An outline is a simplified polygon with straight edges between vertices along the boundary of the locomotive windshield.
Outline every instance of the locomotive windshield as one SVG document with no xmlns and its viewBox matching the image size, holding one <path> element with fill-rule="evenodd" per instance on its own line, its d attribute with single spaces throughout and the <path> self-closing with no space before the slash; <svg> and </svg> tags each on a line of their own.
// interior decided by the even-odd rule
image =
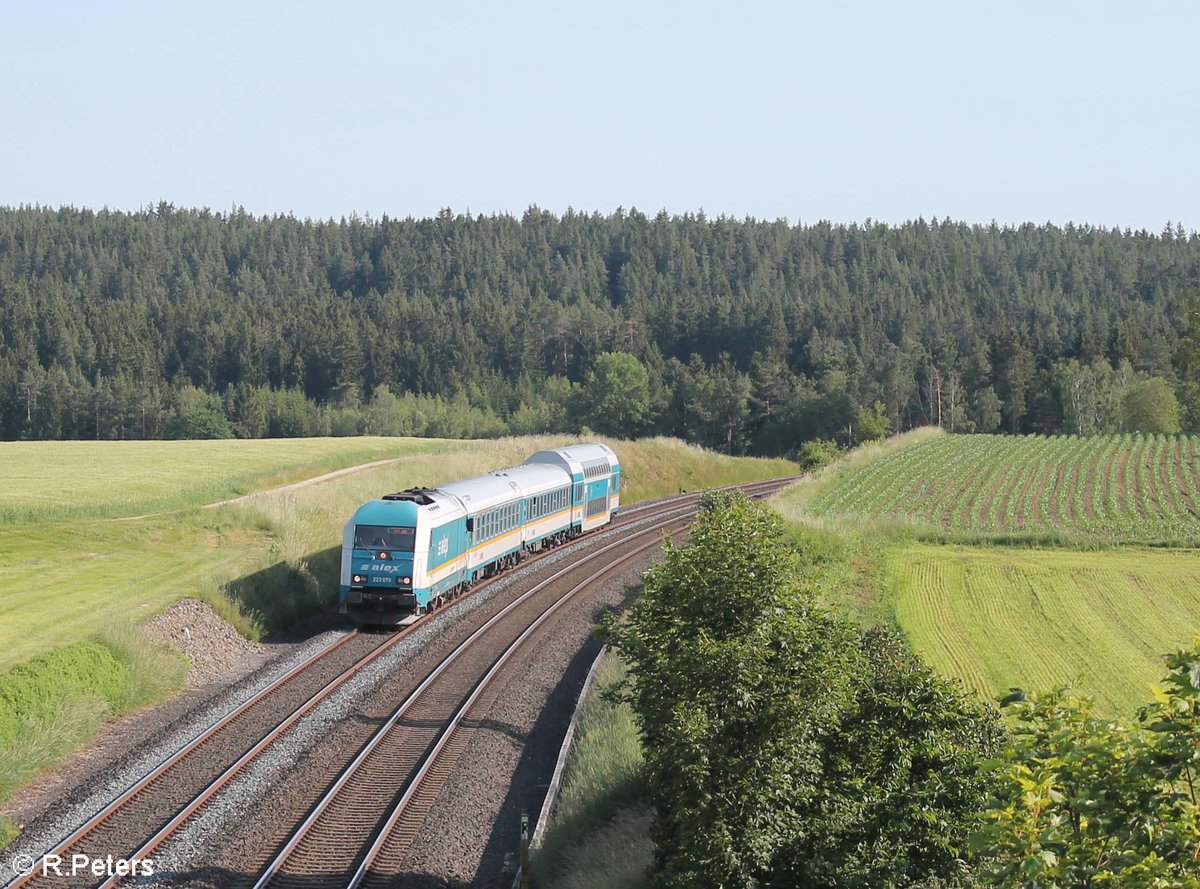
<svg viewBox="0 0 1200 889">
<path fill-rule="evenodd" d="M 354 549 L 373 550 L 377 549 L 410 552 L 414 551 L 415 529 L 410 527 L 397 527 L 366 525 L 355 525 L 355 532 Z"/>
</svg>

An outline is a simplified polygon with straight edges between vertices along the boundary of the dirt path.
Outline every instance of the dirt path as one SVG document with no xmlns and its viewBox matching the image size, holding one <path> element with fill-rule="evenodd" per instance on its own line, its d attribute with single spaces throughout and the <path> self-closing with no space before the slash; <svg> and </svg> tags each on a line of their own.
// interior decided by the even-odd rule
<svg viewBox="0 0 1200 889">
<path fill-rule="evenodd" d="M 333 471 L 308 479 L 271 488 L 256 491 L 240 496 L 206 504 L 202 508 L 211 509 L 223 506 L 247 502 L 253 498 L 268 494 L 280 494 L 331 480 L 335 478 L 379 467 L 406 461 L 408 457 L 384 459 L 348 467 Z"/>
</svg>

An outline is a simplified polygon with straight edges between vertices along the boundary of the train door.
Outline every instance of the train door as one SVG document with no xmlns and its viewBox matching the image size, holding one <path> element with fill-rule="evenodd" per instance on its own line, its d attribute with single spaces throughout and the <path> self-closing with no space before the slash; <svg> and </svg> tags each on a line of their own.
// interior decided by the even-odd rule
<svg viewBox="0 0 1200 889">
<path fill-rule="evenodd" d="M 607 477 L 589 482 L 585 485 L 585 504 L 583 526 L 584 531 L 606 524 L 609 519 L 609 479 Z"/>
</svg>

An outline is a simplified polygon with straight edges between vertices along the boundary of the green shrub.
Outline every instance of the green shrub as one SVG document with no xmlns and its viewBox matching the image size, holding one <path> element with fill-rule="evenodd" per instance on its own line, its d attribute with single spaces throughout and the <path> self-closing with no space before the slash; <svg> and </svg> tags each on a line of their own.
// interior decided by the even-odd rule
<svg viewBox="0 0 1200 889">
<path fill-rule="evenodd" d="M 130 676 L 129 668 L 111 648 L 97 641 L 79 643 L 54 650 L 12 668 L 0 675 L 0 744 L 9 743 L 19 735 L 23 725 L 42 714 L 58 708 L 67 702 L 89 697 L 96 697 L 114 709 L 123 698 Z"/>
<path fill-rule="evenodd" d="M 842 454 L 841 450 L 835 442 L 822 440 L 811 440 L 804 443 L 797 451 L 796 461 L 804 471 L 812 471 L 822 468 L 838 458 Z"/>
<path fill-rule="evenodd" d="M 1109 886 L 1131 889 L 1187 889 L 1200 885 L 1200 863 L 1195 852 L 1200 846 L 1200 777 L 1196 765 L 1200 749 L 1200 643 L 1166 657 L 1169 672 L 1161 687 L 1153 687 L 1154 701 L 1141 709 L 1136 723 L 1098 715 L 1094 701 L 1063 688 L 1027 696 L 1017 690 L 1009 697 L 1010 739 L 1000 758 L 1003 781 L 989 814 L 989 825 L 976 836 L 976 846 L 990 859 L 982 874 L 985 885 L 1010 889 Z"/>
<path fill-rule="evenodd" d="M 94 735 L 105 720 L 161 699 L 179 687 L 188 665 L 180 653 L 148 643 L 133 626 L 119 625 L 107 629 L 97 638 L 57 648 L 0 673 L 0 802 L 43 770 L 56 764 Z"/>
</svg>

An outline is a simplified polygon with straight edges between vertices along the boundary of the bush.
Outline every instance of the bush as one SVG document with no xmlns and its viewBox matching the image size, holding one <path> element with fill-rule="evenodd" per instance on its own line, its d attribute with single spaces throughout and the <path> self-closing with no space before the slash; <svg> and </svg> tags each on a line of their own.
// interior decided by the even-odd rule
<svg viewBox="0 0 1200 889">
<path fill-rule="evenodd" d="M 233 434 L 228 421 L 223 414 L 207 407 L 195 407 L 178 412 L 169 421 L 167 427 L 167 437 L 175 440 L 224 439 L 232 438 Z"/>
<path fill-rule="evenodd" d="M 804 471 L 814 471 L 821 468 L 837 459 L 841 454 L 841 450 L 835 442 L 824 440 L 811 440 L 803 444 L 798 450 L 795 459 Z"/>
<path fill-rule="evenodd" d="M 666 887 L 798 886 L 815 887 L 910 885 L 922 880 L 958 881 L 969 836 L 977 829 L 990 786 L 984 762 L 996 747 L 1000 731 L 988 711 L 927 670 L 892 637 L 878 632 L 865 635 L 817 605 L 820 554 L 788 547 L 780 517 L 745 497 L 708 493 L 687 546 L 666 545 L 665 561 L 646 573 L 644 591 L 624 623 L 608 629 L 632 673 L 627 696 L 635 712 L 646 762 L 646 794 L 655 804 L 653 883 Z"/>
<path fill-rule="evenodd" d="M 1141 710 L 1137 724 L 1096 715 L 1094 701 L 1063 689 L 1028 696 L 1016 692 L 1009 703 L 1012 737 L 1001 758 L 1004 780 L 988 814 L 990 825 L 977 836 L 974 844 L 991 860 L 984 874 L 988 885 L 1013 889 L 1037 889 L 1044 886 L 1112 886 L 1124 889 L 1194 889 L 1200 885 L 1200 809 L 1196 801 L 1200 792 L 1200 645 L 1167 657 L 1169 672 L 1162 688 L 1154 688 L 1154 702 Z"/>
<path fill-rule="evenodd" d="M 969 841 L 982 826 L 984 805 L 995 784 L 985 759 L 999 748 L 1002 732 L 993 710 L 932 673 L 892 631 L 877 628 L 859 636 L 862 673 L 856 677 L 854 697 L 823 745 L 823 786 L 812 808 L 773 864 L 772 886 L 824 887 L 913 886 L 936 880 L 947 886 L 959 884 Z"/>
<path fill-rule="evenodd" d="M 0 744 L 11 742 L 19 734 L 24 723 L 40 714 L 56 708 L 65 702 L 86 697 L 94 697 L 115 708 L 120 701 L 129 678 L 129 669 L 110 648 L 98 642 L 84 642 L 54 650 L 11 668 L 0 676 Z"/>
<path fill-rule="evenodd" d="M 1147 433 L 1161 433 L 1174 434 L 1180 432 L 1180 404 L 1170 383 L 1160 377 L 1153 377 L 1130 384 L 1122 398 L 1121 407 L 1125 429 Z"/>
</svg>

